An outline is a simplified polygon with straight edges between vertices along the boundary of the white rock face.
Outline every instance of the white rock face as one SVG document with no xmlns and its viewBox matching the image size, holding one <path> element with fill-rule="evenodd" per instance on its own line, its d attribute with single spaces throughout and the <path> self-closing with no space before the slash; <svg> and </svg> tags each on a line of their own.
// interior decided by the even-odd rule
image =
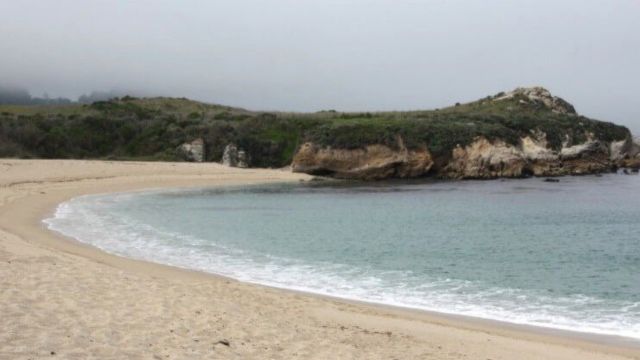
<svg viewBox="0 0 640 360">
<path fill-rule="evenodd" d="M 242 168 L 248 168 L 248 164 L 249 160 L 248 154 L 243 150 L 238 150 L 237 161 L 237 167 Z"/>
<path fill-rule="evenodd" d="M 615 141 L 610 144 L 610 159 L 613 161 L 618 161 L 624 159 L 625 155 L 626 157 L 632 145 L 630 141 L 626 140 L 619 141 Z"/>
<path fill-rule="evenodd" d="M 598 150 L 601 145 L 598 141 L 591 140 L 584 143 L 566 147 L 564 145 L 560 152 L 561 159 L 574 159 L 579 157 L 585 154 Z"/>
<path fill-rule="evenodd" d="M 483 137 L 479 137 L 476 141 L 465 147 L 458 146 L 453 150 L 451 159 L 444 169 L 444 176 L 454 178 L 482 178 L 505 177 L 517 177 L 522 175 L 526 162 L 521 150 L 500 140 L 492 142 Z"/>
<path fill-rule="evenodd" d="M 572 174 L 583 174 L 607 171 L 611 169 L 615 163 L 612 151 L 600 142 L 591 138 L 584 143 L 570 146 L 568 140 L 558 153 L 547 147 L 546 135 L 542 133 L 538 133 L 521 138 L 519 145 L 512 145 L 500 140 L 490 141 L 483 137 L 479 137 L 472 143 L 464 147 L 458 146 L 452 152 L 451 158 L 439 174 L 451 178 L 478 178 L 517 177 L 530 175 L 543 176 L 552 176 Z M 615 143 L 610 146 L 616 150 L 616 159 L 623 157 L 627 154 L 624 149 L 620 149 L 620 144 Z"/>
<path fill-rule="evenodd" d="M 640 146 L 635 145 L 638 150 L 634 153 L 629 150 L 633 145 L 630 140 L 618 141 L 611 143 L 602 142 L 589 133 L 585 133 L 586 142 L 578 144 L 573 144 L 570 137 L 566 138 L 559 150 L 550 149 L 546 134 L 540 131 L 532 131 L 530 135 L 522 137 L 517 144 L 511 144 L 501 140 L 490 140 L 484 137 L 478 137 L 470 144 L 454 148 L 449 156 L 441 158 L 437 166 L 438 159 L 433 158 L 426 147 L 419 150 L 408 150 L 401 145 L 401 150 L 394 150 L 382 145 L 371 145 L 361 149 L 341 149 L 321 148 L 309 143 L 302 145 L 294 157 L 291 169 L 296 172 L 317 173 L 328 173 L 342 178 L 379 179 L 391 177 L 413 177 L 427 175 L 433 168 L 439 177 L 455 179 L 486 179 L 502 177 L 551 176 L 590 174 L 610 171 L 618 166 L 640 168 Z"/>
<path fill-rule="evenodd" d="M 185 143 L 180 146 L 180 149 L 183 153 L 187 161 L 204 162 L 205 152 L 205 144 L 203 139 L 199 138 L 189 143 Z"/>
<path fill-rule="evenodd" d="M 223 154 L 222 160 L 222 164 L 231 167 L 248 168 L 250 159 L 248 155 L 245 150 L 240 149 L 234 144 L 228 144 L 225 148 Z"/>
<path fill-rule="evenodd" d="M 632 142 L 628 151 L 629 156 L 632 157 L 640 157 L 640 138 L 636 137 L 632 140 Z"/>
<path fill-rule="evenodd" d="M 529 160 L 553 160 L 557 159 L 558 155 L 552 151 L 548 146 L 546 138 L 546 134 L 539 132 L 531 136 L 526 136 L 521 139 L 521 147 L 522 153 L 525 158 Z"/>
</svg>

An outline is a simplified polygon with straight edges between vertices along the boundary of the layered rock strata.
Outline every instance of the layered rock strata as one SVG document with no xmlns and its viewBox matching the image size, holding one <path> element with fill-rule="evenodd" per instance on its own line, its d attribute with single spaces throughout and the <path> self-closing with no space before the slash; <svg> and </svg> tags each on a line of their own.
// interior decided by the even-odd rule
<svg viewBox="0 0 640 360">
<path fill-rule="evenodd" d="M 389 178 L 408 178 L 424 176 L 429 172 L 434 163 L 430 152 L 424 147 L 410 150 L 405 147 L 400 140 L 397 148 L 392 148 L 386 145 L 371 145 L 364 148 L 354 149 L 336 149 L 329 147 L 321 147 L 311 143 L 304 143 L 295 155 L 292 165 L 293 172 L 301 172 L 318 175 L 329 175 L 337 178 L 350 179 L 373 180 Z"/>
<path fill-rule="evenodd" d="M 479 137 L 469 145 L 455 147 L 450 155 L 436 160 L 425 146 L 417 149 L 411 149 L 401 146 L 396 149 L 383 145 L 370 145 L 364 148 L 354 149 L 337 149 L 329 147 L 322 147 L 312 143 L 303 144 L 293 158 L 292 171 L 320 175 L 327 175 L 339 178 L 369 180 L 391 178 L 408 178 L 429 175 L 452 179 L 487 179 L 503 177 L 510 178 L 537 176 L 582 175 L 612 171 L 620 166 L 632 166 L 640 161 L 639 152 L 633 153 L 633 143 L 629 140 L 606 143 L 591 136 L 585 143 L 572 144 L 567 140 L 559 150 L 553 150 L 548 146 L 545 134 L 539 133 L 521 138 L 518 144 L 514 145 L 499 139 L 491 140 L 484 137 Z"/>
</svg>

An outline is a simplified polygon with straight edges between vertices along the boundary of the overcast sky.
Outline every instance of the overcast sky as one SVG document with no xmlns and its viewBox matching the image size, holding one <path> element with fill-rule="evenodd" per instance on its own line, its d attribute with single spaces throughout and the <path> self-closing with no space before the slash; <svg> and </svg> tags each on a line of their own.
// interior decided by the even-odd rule
<svg viewBox="0 0 640 360">
<path fill-rule="evenodd" d="M 460 101 L 468 101 L 520 86 L 541 85 L 574 104 L 581 114 L 624 124 L 640 134 L 640 0 L 415 0 L 231 0 L 227 1 L 107 0 L 0 0 L 0 84 L 22 86 L 37 95 L 74 97 L 93 90 L 124 90 L 184 97 L 260 110 L 403 110 L 441 107 Z"/>
</svg>

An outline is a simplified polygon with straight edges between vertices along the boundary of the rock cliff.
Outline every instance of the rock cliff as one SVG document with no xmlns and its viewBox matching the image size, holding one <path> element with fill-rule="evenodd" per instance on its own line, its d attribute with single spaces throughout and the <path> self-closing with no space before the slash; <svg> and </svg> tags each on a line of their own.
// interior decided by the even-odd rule
<svg viewBox="0 0 640 360">
<path fill-rule="evenodd" d="M 522 137 L 518 145 L 511 145 L 502 140 L 490 140 L 479 136 L 476 141 L 466 146 L 457 146 L 446 159 L 434 159 L 425 147 L 416 150 L 394 149 L 381 145 L 370 145 L 363 149 L 337 149 L 320 147 L 312 143 L 305 143 L 295 155 L 292 165 L 292 171 L 320 175 L 327 175 L 339 178 L 368 180 L 390 178 L 408 178 L 429 175 L 452 179 L 487 179 L 504 177 L 511 178 L 533 176 L 549 176 L 578 175 L 608 172 L 618 167 L 631 165 L 634 159 L 622 154 L 619 150 L 620 144 L 606 144 L 594 139 L 583 143 L 572 145 L 567 144 L 557 151 L 547 148 L 545 142 L 531 137 Z M 433 166 L 438 161 L 441 166 Z"/>
<path fill-rule="evenodd" d="M 501 140 L 490 141 L 481 137 L 471 144 L 465 147 L 456 147 L 453 151 L 451 158 L 438 174 L 443 178 L 476 179 L 485 179 L 501 177 L 552 176 L 589 174 L 606 172 L 616 168 L 619 164 L 617 159 L 613 158 L 610 148 L 600 141 L 592 138 L 583 143 L 572 145 L 567 141 L 558 152 L 548 148 L 543 134 L 538 134 L 537 138 L 528 136 L 521 138 L 518 145 L 510 145 Z"/>
<path fill-rule="evenodd" d="M 540 87 L 520 88 L 449 107 L 431 110 L 376 112 L 343 112 L 331 110 L 311 113 L 259 112 L 219 105 L 201 103 L 182 98 L 140 98 L 126 97 L 65 108 L 0 106 L 0 157 L 50 158 L 151 159 L 170 161 L 218 161 L 233 167 L 263 167 L 280 168 L 290 165 L 294 171 L 354 179 L 375 179 L 435 176 L 446 178 L 481 178 L 583 174 L 607 171 L 620 167 L 640 167 L 640 148 L 626 127 L 581 116 L 570 103 Z"/>
<path fill-rule="evenodd" d="M 547 116 L 561 122 L 560 132 L 547 133 L 541 130 L 533 121 L 528 129 L 518 128 L 520 135 L 514 139 L 478 134 L 465 144 L 457 144 L 449 151 L 435 155 L 427 146 L 427 142 L 409 147 L 405 146 L 403 138 L 396 134 L 396 146 L 375 143 L 355 148 L 342 148 L 334 146 L 325 146 L 312 142 L 305 142 L 296 152 L 291 165 L 293 171 L 333 176 L 339 178 L 368 180 L 390 178 L 406 178 L 430 175 L 452 179 L 484 179 L 510 177 L 580 175 L 607 172 L 622 167 L 640 167 L 640 147 L 632 139 L 627 129 L 613 136 L 597 121 L 578 116 L 572 105 L 541 87 L 530 88 L 520 88 L 508 93 L 503 93 L 483 100 L 483 104 L 490 102 L 498 104 L 507 101 L 533 109 L 538 117 L 548 122 Z M 592 128 L 584 127 L 587 121 L 594 123 Z M 547 139 L 551 136 L 555 139 L 554 145 Z M 433 143 L 440 143 L 429 139 Z"/>
<path fill-rule="evenodd" d="M 371 180 L 390 178 L 407 178 L 423 176 L 428 173 L 434 163 L 431 155 L 425 147 L 409 150 L 403 144 L 402 139 L 398 137 L 398 143 L 395 149 L 385 145 L 376 144 L 357 149 L 336 149 L 329 147 L 320 147 L 312 143 L 304 143 L 295 155 L 292 165 L 293 172 L 301 172 L 318 175 L 329 175 L 337 178 Z"/>
</svg>

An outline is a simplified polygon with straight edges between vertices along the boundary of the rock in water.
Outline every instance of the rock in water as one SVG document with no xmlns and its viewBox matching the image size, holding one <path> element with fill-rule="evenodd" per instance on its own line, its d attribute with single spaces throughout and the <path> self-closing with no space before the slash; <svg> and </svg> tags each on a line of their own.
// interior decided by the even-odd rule
<svg viewBox="0 0 640 360">
<path fill-rule="evenodd" d="M 235 144 L 228 144 L 225 148 L 223 154 L 222 160 L 222 164 L 230 167 L 247 168 L 249 167 L 250 160 L 249 156 L 247 152 L 243 150 L 238 148 Z"/>
<path fill-rule="evenodd" d="M 191 142 L 182 144 L 179 148 L 183 155 L 186 161 L 190 161 L 199 162 L 203 162 L 205 157 L 205 144 L 203 138 L 198 138 Z"/>
</svg>

